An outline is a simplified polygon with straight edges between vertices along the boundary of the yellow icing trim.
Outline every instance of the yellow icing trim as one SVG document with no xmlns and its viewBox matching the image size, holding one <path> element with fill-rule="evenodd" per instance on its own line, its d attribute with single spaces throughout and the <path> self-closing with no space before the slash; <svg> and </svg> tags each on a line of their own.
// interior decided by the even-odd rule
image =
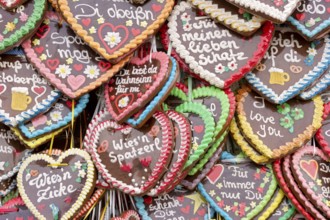
<svg viewBox="0 0 330 220">
<path fill-rule="evenodd" d="M 244 153 L 247 156 L 253 161 L 258 164 L 264 164 L 269 162 L 270 160 L 271 159 L 255 151 L 245 139 L 241 134 L 236 121 L 235 116 L 232 120 L 232 121 L 229 128 L 231 134 L 234 140 Z"/>
<path fill-rule="evenodd" d="M 25 139 L 22 135 L 17 128 L 12 127 L 11 129 L 12 131 L 27 148 L 33 149 L 45 143 L 51 139 L 53 137 L 51 136 L 56 136 L 61 133 L 71 125 L 68 125 L 64 127 L 54 131 L 54 132 L 38 137 L 31 139 Z"/>
<path fill-rule="evenodd" d="M 288 154 L 294 150 L 300 147 L 306 142 L 312 138 L 314 134 L 321 126 L 323 110 L 323 102 L 320 96 L 317 96 L 312 99 L 315 107 L 314 111 L 313 120 L 312 124 L 308 126 L 302 134 L 300 134 L 290 142 L 288 142 L 284 145 L 280 146 L 279 148 L 272 151 L 268 146 L 263 143 L 255 133 L 254 135 L 251 125 L 248 123 L 246 115 L 243 104 L 245 99 L 251 91 L 251 89 L 245 85 L 242 89 L 239 90 L 236 96 L 237 102 L 237 113 L 238 121 L 241 127 L 242 131 L 249 139 L 255 148 L 264 155 L 272 159 L 276 159 L 284 156 Z"/>
<path fill-rule="evenodd" d="M 278 189 L 278 191 L 275 196 L 275 199 L 273 201 L 266 210 L 264 210 L 262 215 L 257 219 L 259 220 L 264 220 L 269 218 L 275 211 L 279 206 L 283 200 L 285 196 L 284 192 L 280 189 Z"/>
<path fill-rule="evenodd" d="M 89 33 L 84 29 L 82 25 L 78 24 L 77 19 L 75 19 L 68 5 L 68 0 L 58 0 L 58 4 L 62 15 L 67 22 L 75 33 L 83 39 L 90 47 L 96 51 L 106 59 L 109 60 L 113 60 L 121 57 L 128 54 L 134 49 L 135 49 L 151 36 L 155 34 L 157 31 L 163 24 L 166 20 L 170 14 L 173 8 L 174 4 L 174 0 L 166 0 L 166 3 L 161 13 L 153 23 L 146 28 L 148 29 L 145 30 L 122 48 L 112 54 L 107 53 L 105 49 L 97 42 L 95 41 L 93 37 L 89 36 Z"/>
<path fill-rule="evenodd" d="M 40 220 L 47 220 L 38 210 L 32 203 L 29 198 L 23 186 L 23 176 L 24 172 L 29 164 L 34 161 L 42 160 L 47 162 L 51 164 L 60 164 L 64 158 L 72 155 L 76 155 L 80 156 L 86 160 L 87 164 L 87 169 L 86 182 L 78 197 L 76 202 L 72 206 L 59 220 L 68 220 L 72 218 L 77 211 L 83 206 L 84 202 L 87 198 L 87 197 L 90 192 L 94 188 L 95 176 L 95 170 L 93 162 L 90 156 L 85 150 L 77 149 L 70 149 L 62 153 L 57 160 L 53 159 L 53 158 L 46 154 L 38 153 L 39 154 L 34 154 L 27 158 L 23 163 L 18 173 L 17 178 L 17 184 L 19 192 L 22 198 L 26 205 L 35 217 Z"/>
<path fill-rule="evenodd" d="M 252 14 L 252 19 L 249 21 L 245 21 L 244 19 L 240 19 L 237 15 L 233 14 L 229 11 L 226 11 L 222 8 L 218 8 L 218 4 L 213 4 L 212 1 L 208 0 L 190 0 L 192 4 L 200 9 L 210 16 L 213 19 L 229 27 L 230 28 L 239 32 L 251 32 L 251 34 L 255 31 L 259 29 L 261 26 L 266 20 L 260 17 L 253 15 Z"/>
</svg>

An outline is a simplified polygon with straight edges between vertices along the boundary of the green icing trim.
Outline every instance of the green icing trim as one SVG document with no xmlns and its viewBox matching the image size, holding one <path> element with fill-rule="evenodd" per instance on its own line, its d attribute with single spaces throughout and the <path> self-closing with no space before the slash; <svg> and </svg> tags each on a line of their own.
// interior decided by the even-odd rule
<svg viewBox="0 0 330 220">
<path fill-rule="evenodd" d="M 31 32 L 38 27 L 36 27 L 38 23 L 43 17 L 46 11 L 47 4 L 47 0 L 32 0 L 26 4 L 34 4 L 33 14 L 29 15 L 28 14 L 29 18 L 23 26 L 1 42 L 0 43 L 0 51 L 6 49 L 6 48 L 15 46 L 15 44 L 22 40 L 25 37 L 31 33 Z"/>
<path fill-rule="evenodd" d="M 241 219 L 243 220 L 247 220 L 251 219 L 255 216 L 259 214 L 266 206 L 267 204 L 271 199 L 275 192 L 277 188 L 277 181 L 274 174 L 272 167 L 270 164 L 267 164 L 266 167 L 268 167 L 271 172 L 271 183 L 267 192 L 262 201 L 252 210 L 246 215 L 247 216 Z"/>
<path fill-rule="evenodd" d="M 215 127 L 215 123 L 211 113 L 208 110 L 205 106 L 199 103 L 190 102 L 186 102 L 182 104 L 178 106 L 177 106 L 175 110 L 181 113 L 193 113 L 199 115 L 204 122 L 205 124 L 205 132 L 202 140 L 197 150 L 195 150 L 193 154 L 190 155 L 185 165 L 184 169 L 185 169 L 193 164 L 198 161 L 208 148 L 213 139 L 213 136 Z"/>
<path fill-rule="evenodd" d="M 171 96 L 173 96 L 178 98 L 182 100 L 183 101 L 188 101 L 188 98 L 186 94 L 180 89 L 176 87 L 175 87 L 171 90 L 170 95 Z"/>
<path fill-rule="evenodd" d="M 227 121 L 229 115 L 230 107 L 229 99 L 228 97 L 223 90 L 218 89 L 212 86 L 213 87 L 203 87 L 197 88 L 192 91 L 192 98 L 194 99 L 210 97 L 214 97 L 219 100 L 221 107 L 221 115 L 216 123 L 216 125 L 214 133 L 214 139 L 223 128 Z"/>
<path fill-rule="evenodd" d="M 294 214 L 296 211 L 295 207 L 291 204 L 291 208 L 286 212 L 287 213 L 278 219 L 280 220 L 287 220 L 291 218 Z"/>
</svg>

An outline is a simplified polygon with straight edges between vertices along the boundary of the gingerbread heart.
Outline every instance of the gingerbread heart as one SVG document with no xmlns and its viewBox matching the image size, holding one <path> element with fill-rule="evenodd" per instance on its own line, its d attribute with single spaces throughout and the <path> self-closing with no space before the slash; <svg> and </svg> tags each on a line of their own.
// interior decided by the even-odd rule
<svg viewBox="0 0 330 220">
<path fill-rule="evenodd" d="M 306 100 L 310 99 L 324 92 L 329 89 L 330 83 L 330 72 L 329 67 L 321 76 L 321 77 L 312 83 L 310 87 L 301 93 L 299 96 L 301 99 Z"/>
<path fill-rule="evenodd" d="M 315 139 L 318 143 L 323 151 L 330 157 L 330 125 L 329 121 L 330 117 L 330 103 L 328 103 L 324 105 L 324 111 L 323 116 L 322 127 L 316 132 Z"/>
<path fill-rule="evenodd" d="M 137 195 L 147 193 L 157 182 L 162 176 L 172 156 L 173 140 L 173 131 L 170 119 L 163 112 L 156 112 L 152 118 L 141 129 L 135 129 L 126 124 L 120 125 L 112 120 L 103 121 L 96 126 L 92 134 L 90 135 L 91 141 L 88 148 L 91 154 L 95 164 L 105 181 L 112 184 L 112 186 L 132 195 Z"/>
<path fill-rule="evenodd" d="M 93 190 L 95 179 L 95 169 L 90 156 L 86 151 L 78 149 L 70 149 L 56 156 L 57 159 L 45 154 L 35 154 L 26 159 L 22 165 L 17 176 L 18 184 L 18 188 L 21 196 L 26 205 L 32 213 L 37 219 L 71 219 L 89 197 Z"/>
<path fill-rule="evenodd" d="M 283 219 L 291 219 L 294 215 L 296 213 L 296 209 L 295 208 L 287 197 L 284 196 L 283 200 L 282 201 L 278 207 L 278 208 L 275 209 L 272 215 L 270 215 L 268 219 L 272 220 Z"/>
<path fill-rule="evenodd" d="M 27 1 L 28 0 L 0 0 L 0 7 L 4 8 L 2 9 L 10 10 L 15 8 L 21 5 Z"/>
<path fill-rule="evenodd" d="M 204 198 L 196 191 L 188 191 L 179 186 L 168 194 L 157 197 L 152 198 L 147 196 L 143 197 L 135 197 L 136 205 L 138 209 L 139 214 L 141 215 L 143 220 L 174 219 L 172 218 L 183 219 L 210 219 L 208 209 L 208 205 Z M 172 205 L 165 205 L 170 204 Z"/>
<path fill-rule="evenodd" d="M 272 39 L 270 48 L 264 58 L 252 72 L 248 73 L 245 78 L 248 82 L 256 91 L 264 96 L 269 101 L 276 104 L 282 104 L 300 93 L 313 83 L 312 82 L 322 75 L 328 68 L 330 59 L 330 55 L 328 52 L 330 48 L 330 36 L 327 36 L 319 40 L 311 42 L 307 42 L 298 34 L 281 29 L 275 32 L 274 38 Z"/>
<path fill-rule="evenodd" d="M 129 64 L 110 80 L 105 89 L 106 104 L 111 115 L 115 120 L 121 123 L 125 121 L 151 100 L 161 89 L 168 77 L 169 58 L 164 52 L 157 52 L 140 59 L 139 57 L 135 57 L 130 60 Z"/>
<path fill-rule="evenodd" d="M 288 19 L 289 24 L 301 35 L 305 38 L 310 41 L 325 35 L 330 31 L 329 27 L 330 25 L 330 1 L 308 0 L 302 0 L 298 5 L 298 6 L 292 15 Z"/>
<path fill-rule="evenodd" d="M 236 81 L 237 81 L 256 66 L 263 57 L 266 52 L 273 34 L 274 26 L 268 21 L 256 34 L 249 38 L 245 38 L 221 25 L 216 23 L 208 17 L 201 17 L 197 16 L 196 11 L 189 2 L 180 2 L 175 8 L 169 19 L 168 28 L 169 26 L 168 34 L 173 47 L 180 56 L 186 63 L 193 72 L 211 84 L 221 88 L 226 88 Z"/>
<path fill-rule="evenodd" d="M 22 5 L 19 8 L 7 11 L 0 7 L 0 29 L 2 30 L 0 36 L 0 54 L 9 50 L 14 47 L 18 45 L 23 41 L 31 36 L 37 29 L 41 22 L 47 7 L 47 0 L 36 0 L 34 1 L 28 1 Z M 15 1 L 0 0 L 2 7 L 5 2 L 10 2 L 14 3 Z M 16 3 L 21 1 L 17 0 Z"/>
<path fill-rule="evenodd" d="M 71 122 L 72 118 L 72 113 L 74 118 L 78 117 L 83 110 L 85 109 L 87 104 L 89 100 L 89 94 L 86 94 L 76 101 L 75 102 L 74 109 L 72 112 L 72 100 L 67 97 L 68 96 L 63 96 L 46 112 L 37 116 L 29 121 L 25 123 L 19 124 L 18 128 L 20 129 L 21 133 L 29 139 L 38 137 L 51 132 L 67 125 Z"/>
<path fill-rule="evenodd" d="M 17 197 L 10 200 L 0 207 L 0 218 L 8 220 L 10 219 L 21 220 L 37 220 L 32 214 L 29 209 L 25 206 L 25 204 L 21 197 Z"/>
<path fill-rule="evenodd" d="M 254 147 L 265 156 L 272 159 L 280 158 L 299 148 L 310 139 L 321 125 L 323 109 L 323 103 L 320 97 L 318 96 L 309 101 L 302 101 L 295 99 L 293 99 L 281 105 L 275 105 L 270 103 L 246 86 L 245 86 L 238 92 L 237 99 L 237 119 L 242 133 L 251 144 Z"/>
<path fill-rule="evenodd" d="M 155 97 L 139 112 L 132 117 L 127 120 L 127 123 L 133 126 L 134 127 L 141 127 L 152 115 L 156 110 L 160 103 L 163 103 L 170 94 L 171 90 L 175 86 L 176 82 L 180 75 L 180 71 L 174 58 L 170 57 L 171 69 L 169 76 L 165 84 L 164 85 Z"/>
<path fill-rule="evenodd" d="M 115 1 L 109 8 L 107 4 L 98 2 L 92 3 L 88 0 L 75 2 L 64 0 L 58 1 L 59 7 L 65 19 L 76 33 L 94 50 L 106 59 L 115 62 L 117 58 L 124 56 L 142 44 L 148 38 L 156 33 L 159 28 L 165 21 L 171 11 L 174 4 L 174 0 L 166 0 L 162 1 L 150 0 L 142 5 L 133 5 L 128 1 Z"/>
<path fill-rule="evenodd" d="M 29 120 L 48 109 L 61 95 L 59 91 L 50 86 L 46 80 L 37 74 L 31 65 L 24 56 L 6 55 L 2 55 L 0 62 L 0 70 L 1 74 L 0 85 L 0 119 L 5 125 L 15 126 L 19 123 Z"/>
<path fill-rule="evenodd" d="M 120 217 L 116 217 L 110 219 L 112 220 L 140 220 L 140 216 L 139 215 L 136 211 L 132 210 L 127 210 L 129 211 L 124 211 L 126 212 L 122 213 Z"/>
<path fill-rule="evenodd" d="M 24 42 L 22 46 L 28 58 L 38 71 L 41 74 L 52 84 L 66 95 L 73 99 L 77 98 L 101 85 L 101 84 L 105 82 L 122 68 L 126 62 L 128 62 L 130 57 L 125 58 L 117 64 L 113 65 L 98 55 L 79 37 L 69 28 L 67 24 L 62 22 L 56 13 L 52 12 L 47 12 L 46 17 L 42 24 L 39 28 L 37 33 L 30 39 Z M 42 35 L 38 33 L 47 28 L 47 32 Z"/>
<path fill-rule="evenodd" d="M 297 6 L 300 1 L 301 0 L 290 0 L 286 1 L 282 0 L 277 1 L 271 0 L 225 0 L 231 3 L 236 5 L 238 7 L 251 12 L 251 13 L 273 21 L 276 23 L 284 23 L 287 19 L 293 12 Z"/>
<path fill-rule="evenodd" d="M 227 220 L 232 219 L 250 219 L 262 211 L 269 201 L 277 188 L 277 183 L 272 169 L 270 165 L 263 166 L 254 164 L 252 161 L 248 160 L 239 162 L 238 158 L 227 157 L 222 156 L 221 162 L 216 164 L 207 175 L 205 180 L 198 185 L 198 189 L 206 200 L 214 210 Z"/>
<path fill-rule="evenodd" d="M 26 159 L 31 154 L 31 150 L 26 149 L 24 145 L 22 145 L 18 139 L 11 131 L 8 127 L 2 124 L 0 124 L 0 182 L 12 178 L 18 171 L 24 159 Z"/>
<path fill-rule="evenodd" d="M 304 193 L 314 206 L 319 208 L 324 217 L 330 218 L 330 207 L 329 209 L 330 200 L 329 195 L 327 190 L 329 186 L 327 179 L 329 176 L 329 172 L 330 168 L 329 164 L 329 160 L 321 150 L 316 148 L 312 146 L 306 146 L 298 151 L 292 156 L 291 165 L 292 172 L 294 177 L 296 181 L 300 187 L 302 192 Z"/>
<path fill-rule="evenodd" d="M 216 21 L 224 25 L 228 28 L 244 36 L 250 36 L 254 34 L 262 25 L 266 20 L 262 18 L 249 13 L 225 1 L 219 0 L 191 0 L 192 4 Z"/>
<path fill-rule="evenodd" d="M 147 195 L 152 196 L 160 195 L 167 190 L 178 177 L 181 173 L 188 158 L 190 152 L 191 146 L 191 135 L 190 124 L 188 120 L 181 114 L 172 110 L 165 112 L 171 120 L 173 124 L 174 132 L 174 144 L 173 153 L 170 164 L 168 165 L 168 169 L 162 178 L 157 184 Z"/>
</svg>

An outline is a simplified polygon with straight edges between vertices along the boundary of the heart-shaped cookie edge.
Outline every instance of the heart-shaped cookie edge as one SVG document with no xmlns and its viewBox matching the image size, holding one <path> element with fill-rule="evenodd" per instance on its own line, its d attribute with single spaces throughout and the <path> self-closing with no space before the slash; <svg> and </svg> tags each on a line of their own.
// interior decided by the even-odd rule
<svg viewBox="0 0 330 220">
<path fill-rule="evenodd" d="M 254 134 L 251 126 L 248 122 L 244 109 L 244 105 L 245 97 L 252 91 L 249 87 L 245 85 L 238 92 L 236 97 L 237 101 L 237 114 L 238 122 L 241 128 L 241 132 L 247 137 L 256 148 L 259 152 L 272 159 L 276 159 L 281 157 L 285 155 L 291 151 L 300 147 L 305 142 L 312 138 L 314 134 L 321 126 L 323 111 L 323 102 L 320 96 L 314 97 L 313 102 L 315 107 L 312 124 L 307 127 L 302 134 L 298 134 L 294 139 L 284 145 L 280 146 L 276 149 L 272 150 L 265 144 L 259 139 L 258 135 Z"/>
<path fill-rule="evenodd" d="M 82 25 L 79 24 L 72 13 L 68 4 L 68 0 L 59 0 L 58 3 L 61 13 L 72 29 L 76 34 L 80 37 L 98 53 L 106 59 L 111 60 L 124 56 L 132 50 L 136 48 L 144 42 L 147 38 L 155 33 L 161 26 L 165 21 L 171 12 L 174 5 L 174 0 L 165 0 L 166 2 L 164 8 L 161 13 L 153 23 L 145 30 L 137 36 L 122 48 L 112 54 L 108 54 L 104 48 L 100 44 L 95 41 L 93 37 L 89 36 L 88 32 L 84 29 Z"/>
<path fill-rule="evenodd" d="M 32 203 L 29 198 L 27 194 L 23 185 L 23 174 L 26 168 L 30 163 L 35 161 L 42 160 L 52 164 L 61 163 L 62 160 L 69 156 L 73 155 L 77 155 L 85 159 L 87 163 L 86 181 L 85 185 L 81 191 L 80 195 L 78 196 L 77 200 L 72 206 L 66 213 L 62 215 L 61 220 L 69 220 L 80 209 L 83 204 L 83 202 L 86 198 L 90 191 L 93 189 L 95 180 L 95 170 L 93 162 L 90 156 L 86 151 L 78 149 L 69 149 L 61 154 L 58 159 L 54 159 L 46 154 L 36 154 L 32 155 L 24 161 L 18 173 L 17 178 L 17 184 L 19 192 L 22 198 L 26 205 L 34 216 L 39 219 L 46 220 L 46 219 L 37 209 Z"/>
<path fill-rule="evenodd" d="M 315 137 L 315 139 L 321 147 L 324 152 L 330 157 L 330 146 L 328 142 L 325 139 L 322 133 L 323 133 L 323 126 L 316 132 Z M 322 117 L 324 122 L 326 119 L 330 113 L 330 103 L 326 103 L 325 105 L 324 103 L 324 112 Z"/>
</svg>

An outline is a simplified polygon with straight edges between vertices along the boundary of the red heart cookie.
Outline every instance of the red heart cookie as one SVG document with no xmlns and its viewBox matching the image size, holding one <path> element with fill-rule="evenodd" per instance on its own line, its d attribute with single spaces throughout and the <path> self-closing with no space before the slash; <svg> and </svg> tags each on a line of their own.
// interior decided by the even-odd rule
<svg viewBox="0 0 330 220">
<path fill-rule="evenodd" d="M 151 100 L 160 90 L 168 78 L 169 58 L 164 52 L 156 52 L 141 59 L 137 57 L 132 58 L 126 67 L 113 77 L 107 85 L 106 84 L 105 93 L 106 103 L 109 111 L 113 118 L 120 123 L 126 120 Z"/>
<path fill-rule="evenodd" d="M 24 202 L 36 218 L 41 219 L 71 219 L 89 197 L 93 189 L 95 181 L 95 171 L 93 163 L 88 153 L 79 149 L 70 149 L 55 157 L 56 159 L 48 155 L 39 153 L 31 156 L 24 161 L 20 169 L 17 177 L 18 183 L 18 188 Z M 38 170 L 38 175 L 31 175 L 31 170 Z"/>
<path fill-rule="evenodd" d="M 150 0 L 142 5 L 133 5 L 128 1 L 116 1 L 109 7 L 105 2 L 101 3 L 97 2 L 93 3 L 88 0 L 83 0 L 76 2 L 64 0 L 58 1 L 59 7 L 65 19 L 74 31 L 98 53 L 111 62 L 117 62 L 118 58 L 126 55 L 137 48 L 161 26 L 169 15 L 174 4 L 174 0 L 166 0 L 162 1 Z"/>
<path fill-rule="evenodd" d="M 111 120 L 104 121 L 100 123 L 95 127 L 93 132 L 90 136 L 91 140 L 88 148 L 92 156 L 98 170 L 104 179 L 114 187 L 132 195 L 138 195 L 148 192 L 157 182 L 162 176 L 171 158 L 173 145 L 173 131 L 170 119 L 163 112 L 156 112 L 152 118 L 140 129 L 135 129 L 127 125 L 118 125 L 115 121 Z"/>
<path fill-rule="evenodd" d="M 47 11 L 46 18 L 43 23 L 39 28 L 37 33 L 30 39 L 23 43 L 23 47 L 27 57 L 40 73 L 51 83 L 69 97 L 73 99 L 77 98 L 99 86 L 120 70 L 129 59 L 130 57 L 125 58 L 117 64 L 112 65 L 108 62 L 97 55 L 91 48 L 87 46 L 85 42 L 72 31 L 67 24 L 61 21 L 56 13 Z M 44 50 L 40 50 L 40 45 L 45 46 Z"/>
</svg>

